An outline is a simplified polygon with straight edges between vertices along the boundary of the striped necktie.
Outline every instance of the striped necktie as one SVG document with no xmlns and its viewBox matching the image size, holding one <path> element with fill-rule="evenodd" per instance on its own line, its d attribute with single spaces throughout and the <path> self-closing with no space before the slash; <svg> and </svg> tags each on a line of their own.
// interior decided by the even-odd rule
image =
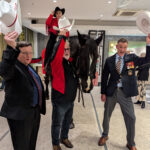
<svg viewBox="0 0 150 150">
<path fill-rule="evenodd" d="M 32 77 L 38 90 L 39 102 L 40 109 L 42 106 L 42 90 L 36 78 L 30 70 L 28 68 L 28 70 Z"/>
<path fill-rule="evenodd" d="M 122 59 L 119 55 L 118 60 L 116 64 L 116 69 L 119 75 L 121 72 L 121 61 Z"/>
</svg>

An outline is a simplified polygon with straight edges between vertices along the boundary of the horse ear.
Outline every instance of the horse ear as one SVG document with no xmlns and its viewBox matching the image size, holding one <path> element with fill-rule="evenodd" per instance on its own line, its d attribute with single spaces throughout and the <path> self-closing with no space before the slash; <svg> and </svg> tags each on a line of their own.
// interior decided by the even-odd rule
<svg viewBox="0 0 150 150">
<path fill-rule="evenodd" d="M 77 30 L 79 42 L 81 46 L 85 45 L 86 41 L 86 38 L 85 40 L 81 34 L 80 34 L 78 30 Z"/>
<path fill-rule="evenodd" d="M 97 45 L 98 46 L 102 40 L 103 38 L 103 33 L 102 35 L 98 37 L 95 41 Z"/>
</svg>

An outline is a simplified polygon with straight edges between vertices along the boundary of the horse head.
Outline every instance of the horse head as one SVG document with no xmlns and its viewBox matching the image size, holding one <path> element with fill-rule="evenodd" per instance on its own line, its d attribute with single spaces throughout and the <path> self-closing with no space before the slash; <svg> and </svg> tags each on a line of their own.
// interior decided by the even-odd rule
<svg viewBox="0 0 150 150">
<path fill-rule="evenodd" d="M 86 93 L 89 93 L 93 88 L 93 83 L 92 81 L 95 77 L 96 70 L 96 66 L 98 55 L 98 49 L 97 49 L 99 44 L 102 40 L 102 35 L 98 38 L 95 40 L 91 38 L 87 35 L 81 35 L 78 31 L 78 38 L 74 38 L 74 40 L 72 39 L 70 43 L 71 49 L 71 55 L 74 59 L 74 65 L 76 69 L 76 73 L 78 76 L 82 87 L 82 91 Z"/>
</svg>

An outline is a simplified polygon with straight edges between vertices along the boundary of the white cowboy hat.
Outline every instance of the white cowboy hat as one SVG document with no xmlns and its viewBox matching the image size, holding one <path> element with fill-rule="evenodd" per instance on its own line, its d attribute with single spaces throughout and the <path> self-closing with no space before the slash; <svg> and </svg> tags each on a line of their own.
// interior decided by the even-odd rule
<svg viewBox="0 0 150 150">
<path fill-rule="evenodd" d="M 71 30 L 73 26 L 75 21 L 73 20 L 71 25 L 69 21 L 66 17 L 65 17 L 63 17 L 59 19 L 58 24 L 59 28 L 58 29 L 55 25 L 53 28 L 53 29 L 58 30 L 65 29 L 69 31 Z"/>
<path fill-rule="evenodd" d="M 137 14 L 136 24 L 140 31 L 141 30 L 143 33 L 148 34 L 150 33 L 150 12 L 148 11 L 142 11 Z"/>
<path fill-rule="evenodd" d="M 8 34 L 6 33 L 14 31 L 18 32 L 19 35 L 22 31 L 21 17 L 20 8 L 19 0 L 11 0 L 11 1 L 9 4 L 8 2 L 4 0 L 0 0 L 0 32 L 4 34 Z"/>
</svg>

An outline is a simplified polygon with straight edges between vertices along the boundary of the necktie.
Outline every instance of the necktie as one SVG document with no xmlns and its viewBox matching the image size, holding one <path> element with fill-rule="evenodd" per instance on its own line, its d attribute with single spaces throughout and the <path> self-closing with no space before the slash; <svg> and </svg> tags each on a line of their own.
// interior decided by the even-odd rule
<svg viewBox="0 0 150 150">
<path fill-rule="evenodd" d="M 35 83 L 38 90 L 38 95 L 39 93 L 38 97 L 39 95 L 38 99 L 39 97 L 39 104 L 41 109 L 42 103 L 42 90 L 36 78 L 30 70 L 28 69 L 30 74 L 31 74 L 32 77 Z"/>
<path fill-rule="evenodd" d="M 123 58 L 119 57 L 117 62 L 116 65 L 116 69 L 119 75 L 121 72 L 121 59 Z"/>
</svg>

